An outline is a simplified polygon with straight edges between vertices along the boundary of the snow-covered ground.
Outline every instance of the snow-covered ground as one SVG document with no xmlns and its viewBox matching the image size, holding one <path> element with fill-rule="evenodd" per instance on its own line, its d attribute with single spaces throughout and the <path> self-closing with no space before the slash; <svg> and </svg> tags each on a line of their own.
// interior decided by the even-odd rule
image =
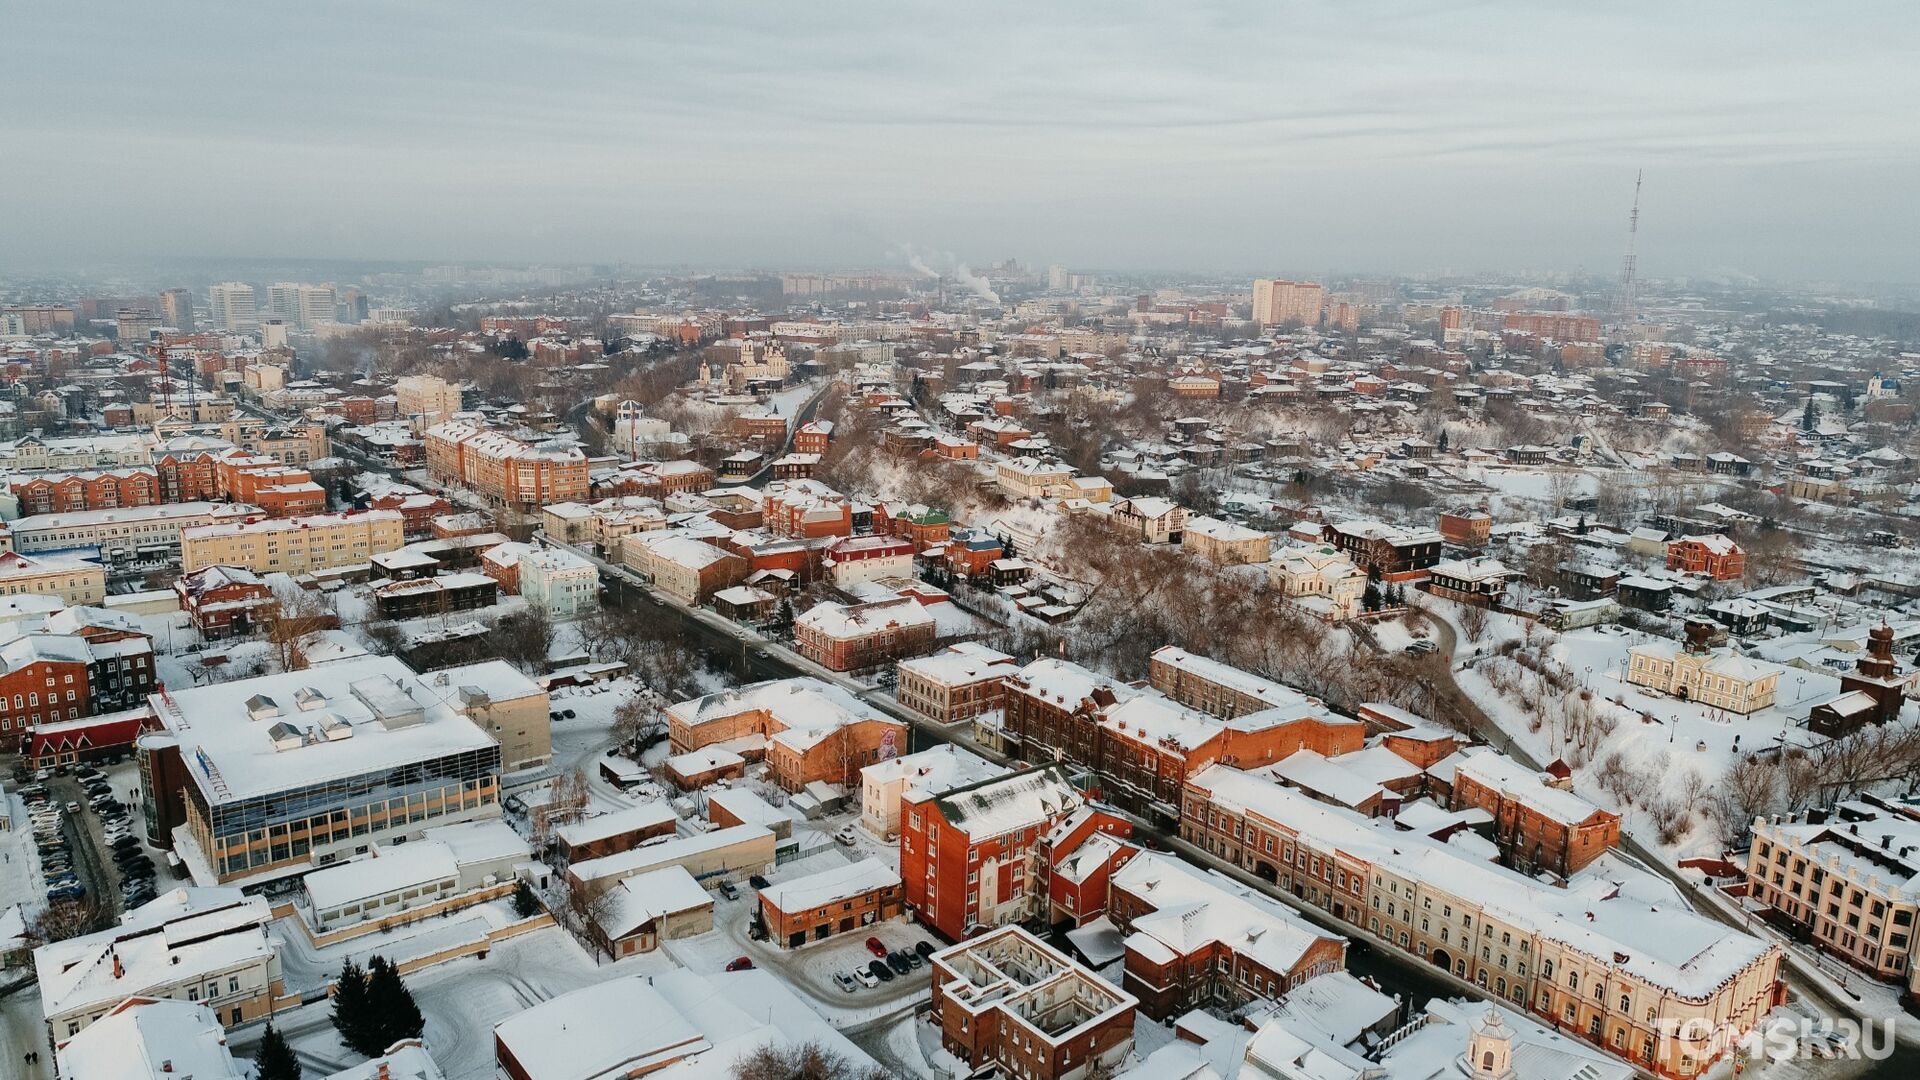
<svg viewBox="0 0 1920 1080">
<path fill-rule="evenodd" d="M 1765 748 L 1802 745 L 1810 737 L 1801 723 L 1811 703 L 1839 691 L 1837 678 L 1790 668 L 1780 677 L 1776 705 L 1744 717 L 1631 685 L 1624 678 L 1630 647 L 1655 638 L 1618 626 L 1602 626 L 1559 634 L 1536 628 L 1537 652 L 1572 689 L 1561 695 L 1546 688 L 1540 676 L 1508 657 L 1494 656 L 1468 663 L 1457 675 L 1460 684 L 1511 739 L 1543 764 L 1559 757 L 1575 769 L 1575 790 L 1598 805 L 1621 812 L 1626 831 L 1670 860 L 1719 854 L 1719 835 L 1705 818 L 1703 800 L 1741 755 Z M 1671 830 L 1676 815 L 1693 820 L 1682 836 Z"/>
</svg>

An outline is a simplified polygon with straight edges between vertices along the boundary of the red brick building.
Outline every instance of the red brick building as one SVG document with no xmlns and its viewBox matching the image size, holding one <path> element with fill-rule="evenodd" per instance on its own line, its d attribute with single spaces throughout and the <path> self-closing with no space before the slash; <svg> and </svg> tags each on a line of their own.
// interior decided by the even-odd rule
<svg viewBox="0 0 1920 1080">
<path fill-rule="evenodd" d="M 939 793 L 919 793 L 903 802 L 900 830 L 900 866 L 907 907 L 914 917 L 951 939 L 960 939 L 976 929 L 1026 921 L 1037 914 L 1046 891 L 1042 838 L 1054 825 L 1085 805 L 1085 797 L 1071 785 L 1061 767 L 1052 765 L 989 779 Z"/>
<path fill-rule="evenodd" d="M 38 474 L 15 476 L 9 482 L 10 490 L 19 500 L 21 515 L 29 515 L 152 505 L 162 501 L 159 475 L 154 469 L 135 467 L 59 474 Z"/>
<path fill-rule="evenodd" d="M 795 432 L 793 443 L 793 452 L 809 454 L 826 454 L 834 427 L 832 421 L 814 420 L 801 425 Z"/>
<path fill-rule="evenodd" d="M 220 498 L 215 469 L 218 452 L 211 448 L 187 445 L 171 446 L 154 462 L 163 502 L 181 502 L 211 500 Z M 184 436 L 174 443 L 187 444 L 201 441 Z"/>
<path fill-rule="evenodd" d="M 203 638 L 212 640 L 248 634 L 274 602 L 271 590 L 258 575 L 245 568 L 215 565 L 182 575 L 173 584 L 182 609 Z"/>
<path fill-rule="evenodd" d="M 860 768 L 906 750 L 906 725 L 879 715 L 841 688 L 809 677 L 761 682 L 675 704 L 667 709 L 671 750 L 677 755 L 723 742 L 738 746 L 742 759 L 767 761 L 770 779 L 788 791 L 797 791 L 816 780 L 858 787 Z"/>
<path fill-rule="evenodd" d="M 771 941 L 783 948 L 791 948 L 839 934 L 861 932 L 877 923 L 896 918 L 903 912 L 900 875 L 880 860 L 871 857 L 859 862 L 835 867 L 776 883 L 758 891 L 758 916 Z"/>
<path fill-rule="evenodd" d="M 1744 576 L 1745 553 L 1732 539 L 1720 534 L 1703 534 L 1674 540 L 1667 545 L 1667 567 L 1671 570 L 1704 574 L 1716 580 L 1735 580 Z"/>
<path fill-rule="evenodd" d="M 0 730 L 0 745 L 17 750 L 27 727 L 55 721 L 76 719 L 93 714 L 90 691 L 91 653 L 83 640 L 71 636 L 30 634 L 0 644 Z"/>
<path fill-rule="evenodd" d="M 1345 968 L 1346 938 L 1316 929 L 1277 902 L 1216 875 L 1209 875 L 1177 859 L 1146 851 L 1113 873 L 1107 914 L 1126 942 L 1124 989 L 1135 996 L 1143 1013 L 1162 1021 L 1202 1007 L 1231 1012 L 1255 999 L 1276 1000 L 1310 978 Z"/>
<path fill-rule="evenodd" d="M 1529 873 L 1549 872 L 1566 878 L 1620 844 L 1621 820 L 1617 814 L 1601 809 L 1571 791 L 1571 776 L 1537 773 L 1502 754 L 1485 749 L 1462 760 L 1454 771 L 1448 804 L 1450 808 L 1479 807 L 1495 817 L 1495 838 L 1506 864 Z"/>
<path fill-rule="evenodd" d="M 453 505 L 442 496 L 431 494 L 409 485 L 395 485 L 368 499 L 368 509 L 397 510 L 402 516 L 404 535 L 410 538 L 426 537 L 432 533 L 432 518 L 452 512 Z"/>
<path fill-rule="evenodd" d="M 1084 806 L 1056 823 L 1045 835 L 1041 855 L 1047 878 L 1045 920 L 1050 927 L 1080 927 L 1108 912 L 1111 875 L 1143 850 L 1125 840 L 1132 832 L 1129 824 L 1104 812 Z"/>
<path fill-rule="evenodd" d="M 829 601 L 810 608 L 794 622 L 794 636 L 797 649 L 805 657 L 834 671 L 860 670 L 889 662 L 902 657 L 920 655 L 932 650 L 937 632 L 934 617 L 913 597 L 900 597 L 850 606 Z"/>
<path fill-rule="evenodd" d="M 932 991 L 931 1018 L 940 1028 L 943 1047 L 981 1074 L 997 1067 L 1001 1074 L 1028 1080 L 1051 1080 L 1112 1074 L 1133 1051 L 1136 1000 L 1017 926 L 1008 926 L 938 952 L 930 960 Z"/>
<path fill-rule="evenodd" d="M 788 480 L 768 483 L 763 496 L 764 527 L 777 536 L 810 538 L 853 535 L 851 502 L 845 496 L 818 481 L 808 480 Z"/>
</svg>

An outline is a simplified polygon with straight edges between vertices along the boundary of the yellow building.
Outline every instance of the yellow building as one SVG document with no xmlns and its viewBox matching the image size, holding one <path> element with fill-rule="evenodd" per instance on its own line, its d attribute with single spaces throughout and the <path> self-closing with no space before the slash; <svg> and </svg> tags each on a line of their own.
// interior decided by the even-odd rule
<svg viewBox="0 0 1920 1080">
<path fill-rule="evenodd" d="M 1231 522 L 1206 516 L 1188 518 L 1182 534 L 1182 548 L 1216 563 L 1227 565 L 1264 563 L 1269 561 L 1272 539 L 1270 534 Z"/>
<path fill-rule="evenodd" d="M 1726 648 L 1709 648 L 1697 641 L 1689 645 L 1663 640 L 1631 647 L 1627 678 L 1631 684 L 1648 687 L 1673 696 L 1744 715 L 1772 706 L 1775 700 L 1777 685 L 1782 669 L 1777 665 L 1742 656 Z"/>
<path fill-rule="evenodd" d="M 239 566 L 259 573 L 280 572 L 298 574 L 365 563 L 375 554 L 398 549 L 405 544 L 403 514 L 392 509 L 198 526 L 181 531 L 182 573 L 189 573 L 211 565 Z"/>
<path fill-rule="evenodd" d="M 417 430 L 422 430 L 441 422 L 460 410 L 462 402 L 460 386 L 437 376 L 425 375 L 410 375 L 397 380 L 395 385 L 396 413 L 403 418 L 417 418 Z"/>
<path fill-rule="evenodd" d="M 105 598 L 105 569 L 101 565 L 80 560 L 57 558 L 40 558 L 9 551 L 0 554 L 0 596 L 36 595 L 56 597 L 70 605 L 100 604 Z"/>
<path fill-rule="evenodd" d="M 1036 458 L 1019 457 L 996 462 L 995 477 L 997 486 L 1010 498 L 1018 499 L 1025 498 L 1079 497 L 1080 493 L 1073 483 L 1072 470 L 1061 464 Z"/>
</svg>

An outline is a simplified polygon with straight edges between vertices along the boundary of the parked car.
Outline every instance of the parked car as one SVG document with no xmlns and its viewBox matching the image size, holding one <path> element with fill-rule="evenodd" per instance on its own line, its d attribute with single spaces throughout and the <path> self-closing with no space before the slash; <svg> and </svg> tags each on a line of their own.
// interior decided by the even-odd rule
<svg viewBox="0 0 1920 1080">
<path fill-rule="evenodd" d="M 932 943 L 925 940 L 916 943 L 915 948 L 916 953 L 924 958 L 930 958 L 936 950 Z"/>
<path fill-rule="evenodd" d="M 724 881 L 718 885 L 718 890 L 725 899 L 734 900 L 738 899 L 739 895 L 738 889 L 733 883 Z"/>
<path fill-rule="evenodd" d="M 756 874 L 749 877 L 749 884 L 756 890 L 763 890 L 769 887 L 769 883 L 767 879 L 760 875 Z"/>
<path fill-rule="evenodd" d="M 867 968 L 880 982 L 891 982 L 895 978 L 895 974 L 884 961 L 876 959 L 870 962 Z"/>
<path fill-rule="evenodd" d="M 1431 639 L 1418 639 L 1406 645 L 1404 652 L 1411 654 L 1422 655 L 1437 652 L 1438 646 Z"/>
<path fill-rule="evenodd" d="M 750 957 L 745 956 L 741 956 L 729 962 L 725 967 L 725 971 L 730 972 L 749 970 L 754 968 L 754 964 Z"/>
<path fill-rule="evenodd" d="M 908 960 L 906 955 L 902 952 L 896 952 L 889 955 L 886 962 L 896 974 L 904 975 L 911 971 L 913 966 Z"/>
<path fill-rule="evenodd" d="M 851 993 L 858 989 L 858 984 L 848 973 L 835 971 L 832 976 L 835 982 L 845 993 Z"/>
<path fill-rule="evenodd" d="M 875 957 L 884 959 L 888 954 L 889 949 L 875 936 L 871 936 L 865 941 L 865 946 Z"/>
<path fill-rule="evenodd" d="M 46 895 L 49 901 L 55 901 L 69 899 L 80 899 L 87 894 L 84 886 L 76 882 L 56 888 L 49 888 Z"/>
<path fill-rule="evenodd" d="M 845 826 L 833 834 L 833 838 L 842 845 L 850 847 L 856 846 L 857 842 L 852 826 Z"/>
<path fill-rule="evenodd" d="M 852 976 L 865 986 L 869 988 L 878 986 L 879 980 L 869 971 L 864 967 L 855 967 L 851 972 Z"/>
</svg>

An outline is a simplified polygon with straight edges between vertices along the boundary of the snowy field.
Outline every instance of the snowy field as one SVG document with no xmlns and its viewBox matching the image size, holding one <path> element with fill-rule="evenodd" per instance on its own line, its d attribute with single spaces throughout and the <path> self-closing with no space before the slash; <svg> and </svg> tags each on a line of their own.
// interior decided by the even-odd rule
<svg viewBox="0 0 1920 1080">
<path fill-rule="evenodd" d="M 1510 659 L 1495 656 L 1466 665 L 1456 677 L 1508 737 L 1542 764 L 1561 758 L 1574 768 L 1576 790 L 1590 801 L 1623 814 L 1625 831 L 1671 860 L 1720 854 L 1718 836 L 1705 820 L 1703 800 L 1741 755 L 1763 749 L 1803 744 L 1810 736 L 1800 724 L 1811 703 L 1839 691 L 1839 679 L 1791 668 L 1779 677 L 1776 705 L 1744 717 L 1626 683 L 1627 652 L 1633 645 L 1658 639 L 1620 627 L 1604 626 L 1557 634 L 1541 630 L 1545 657 L 1574 688 L 1562 697 L 1543 690 L 1538 677 Z M 1693 826 L 1683 835 L 1660 841 L 1658 827 L 1676 814 L 1693 816 Z M 1590 711 L 1558 704 L 1590 692 Z M 1610 776 L 1632 777 L 1634 782 L 1625 788 Z"/>
</svg>

